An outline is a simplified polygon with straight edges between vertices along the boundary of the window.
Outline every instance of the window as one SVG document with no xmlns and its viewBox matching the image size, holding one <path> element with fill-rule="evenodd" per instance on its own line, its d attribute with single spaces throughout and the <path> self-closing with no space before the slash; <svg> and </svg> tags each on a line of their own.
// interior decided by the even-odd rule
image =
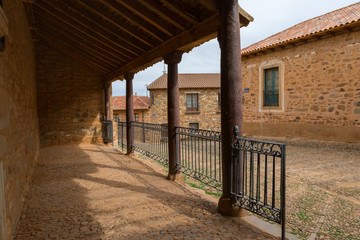
<svg viewBox="0 0 360 240">
<path fill-rule="evenodd" d="M 195 129 L 199 129 L 199 123 L 189 123 L 189 128 Z"/>
<path fill-rule="evenodd" d="M 198 94 L 196 93 L 192 93 L 194 94 L 186 94 L 186 107 L 187 111 L 198 111 Z"/>
<path fill-rule="evenodd" d="M 265 69 L 264 72 L 264 76 L 263 105 L 266 106 L 279 106 L 279 71 L 278 67 L 274 68 Z"/>
<path fill-rule="evenodd" d="M 271 60 L 262 63 L 259 68 L 259 112 L 284 112 L 284 65 L 282 61 L 276 60 Z"/>
<path fill-rule="evenodd" d="M 119 115 L 118 114 L 114 114 L 113 119 L 115 122 L 119 121 L 120 119 L 119 120 Z"/>
<path fill-rule="evenodd" d="M 139 114 L 137 113 L 134 114 L 135 121 L 138 121 L 139 119 Z"/>
</svg>

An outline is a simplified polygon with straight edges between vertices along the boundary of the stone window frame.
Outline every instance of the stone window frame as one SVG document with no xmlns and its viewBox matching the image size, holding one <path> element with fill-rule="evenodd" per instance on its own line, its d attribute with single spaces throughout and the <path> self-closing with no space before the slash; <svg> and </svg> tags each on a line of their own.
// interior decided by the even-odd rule
<svg viewBox="0 0 360 240">
<path fill-rule="evenodd" d="M 199 114 L 200 112 L 200 92 L 198 91 L 192 91 L 190 92 L 185 92 L 185 106 L 186 110 L 185 114 Z M 187 106 L 187 95 L 189 94 L 197 94 L 197 107 L 196 111 L 195 109 L 189 109 Z"/>
<path fill-rule="evenodd" d="M 270 61 L 262 62 L 260 66 L 259 67 L 259 112 L 284 112 L 284 65 L 282 61 L 278 60 L 272 60 Z M 266 69 L 274 68 L 278 67 L 279 75 L 279 106 L 264 106 L 263 91 L 264 91 L 265 79 L 265 74 L 264 74 Z"/>
</svg>

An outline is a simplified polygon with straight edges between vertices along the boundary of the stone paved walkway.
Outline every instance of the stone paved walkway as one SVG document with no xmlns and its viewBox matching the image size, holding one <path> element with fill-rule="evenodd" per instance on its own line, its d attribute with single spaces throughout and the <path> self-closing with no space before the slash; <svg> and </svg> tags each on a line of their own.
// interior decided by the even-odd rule
<svg viewBox="0 0 360 240">
<path fill-rule="evenodd" d="M 15 239 L 113 239 L 273 239 L 273 237 L 263 233 L 239 219 L 226 218 L 217 213 L 216 201 L 209 196 L 205 195 L 194 189 L 166 180 L 166 173 L 162 173 L 157 167 L 156 163 L 127 156 L 107 146 L 91 145 L 67 145 L 41 148 L 39 164 L 35 170 L 31 187 L 16 233 Z"/>
</svg>

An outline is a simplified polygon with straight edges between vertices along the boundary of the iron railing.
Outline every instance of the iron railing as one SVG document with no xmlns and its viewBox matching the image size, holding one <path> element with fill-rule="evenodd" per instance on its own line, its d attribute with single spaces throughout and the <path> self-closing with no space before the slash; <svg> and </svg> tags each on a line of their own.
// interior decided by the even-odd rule
<svg viewBox="0 0 360 240">
<path fill-rule="evenodd" d="M 113 121 L 111 120 L 105 120 L 102 122 L 102 126 L 103 140 L 105 143 L 109 143 L 113 142 Z"/>
<path fill-rule="evenodd" d="M 122 122 L 118 121 L 118 146 L 124 150 L 125 150 L 127 146 L 127 142 L 126 127 L 126 122 Z"/>
<path fill-rule="evenodd" d="M 250 211 L 256 214 L 282 225 L 282 239 L 285 239 L 285 150 L 285 145 L 283 144 L 249 139 L 240 137 L 238 128 L 235 126 L 234 133 L 235 138 L 232 147 L 232 153 L 233 159 L 231 169 L 231 190 L 232 199 L 234 204 Z"/>
<path fill-rule="evenodd" d="M 219 190 L 222 188 L 222 175 L 221 145 L 221 132 L 181 127 L 176 127 L 176 133 L 180 137 L 176 138 L 179 142 L 177 143 L 179 154 L 178 164 L 179 164 L 183 173 L 201 182 Z"/>
<path fill-rule="evenodd" d="M 153 124 L 141 122 L 131 122 L 134 133 L 134 140 L 133 149 L 157 161 L 167 165 L 168 163 L 168 130 L 167 125 L 163 124 Z"/>
<path fill-rule="evenodd" d="M 231 178 L 231 194 L 233 203 L 238 206 L 282 225 L 282 239 L 285 239 L 285 144 L 241 138 L 237 127 L 235 127 L 234 134 L 234 140 L 232 145 Z M 181 127 L 176 127 L 177 140 L 176 144 L 176 148 L 179 158 L 177 162 L 183 173 L 216 189 L 222 190 L 222 181 L 221 132 Z M 168 165 L 168 130 L 167 125 L 161 124 L 154 124 L 138 122 L 131 122 L 134 138 L 133 149 L 147 156 L 164 164 Z M 119 122 L 119 146 L 126 146 L 124 140 L 126 124 Z"/>
</svg>

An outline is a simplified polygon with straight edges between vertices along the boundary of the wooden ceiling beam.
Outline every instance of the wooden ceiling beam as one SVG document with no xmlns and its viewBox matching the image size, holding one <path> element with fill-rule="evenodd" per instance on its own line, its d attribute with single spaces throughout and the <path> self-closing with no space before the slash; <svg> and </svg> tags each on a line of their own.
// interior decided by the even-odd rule
<svg viewBox="0 0 360 240">
<path fill-rule="evenodd" d="M 63 43 L 59 42 L 55 42 L 51 40 L 50 40 L 45 36 L 41 36 L 43 35 L 39 34 L 40 42 L 53 49 L 64 55 L 83 63 L 92 69 L 103 74 L 105 74 L 111 72 L 111 70 L 107 68 L 90 61 L 88 56 L 81 53 L 75 48 L 71 46 L 68 46 Z"/>
<path fill-rule="evenodd" d="M 166 11 L 167 10 L 161 9 L 161 6 L 157 3 L 155 3 L 151 0 L 144 0 L 140 2 L 143 5 L 148 9 L 149 9 L 154 12 L 160 17 L 167 21 L 181 30 L 185 30 L 185 27 L 180 23 L 174 20 L 174 17 L 167 14 Z"/>
<path fill-rule="evenodd" d="M 122 46 L 119 46 L 119 43 L 112 42 L 109 39 L 102 36 L 73 20 L 69 17 L 60 13 L 56 12 L 51 12 L 44 9 L 38 6 L 34 6 L 34 11 L 38 16 L 40 15 L 50 21 L 56 22 L 60 26 L 66 27 L 76 32 L 81 33 L 87 36 L 93 40 L 105 45 L 110 48 L 114 52 L 116 52 L 121 55 L 126 59 L 131 59 L 138 55 L 128 51 L 126 48 L 122 48 Z"/>
<path fill-rule="evenodd" d="M 121 35 L 126 35 L 130 38 L 133 38 L 133 41 L 139 41 L 138 44 L 141 43 L 146 45 L 151 48 L 158 44 L 161 40 L 152 37 L 148 35 L 143 31 L 139 31 L 133 27 L 132 27 L 122 18 L 115 15 L 114 12 L 110 13 L 105 10 L 103 3 L 97 0 L 70 0 L 73 2 L 77 2 L 88 11 L 83 11 L 87 16 L 90 12 L 92 18 L 97 19 L 105 24 L 107 21 L 107 26 L 112 25 L 113 32 L 119 32 L 119 30 L 122 32 Z M 77 5 L 72 3 L 71 7 L 75 7 Z M 130 27 L 130 29 L 127 28 Z"/>
<path fill-rule="evenodd" d="M 84 41 L 90 44 L 95 46 L 95 48 L 100 48 L 102 53 L 103 52 L 108 55 L 113 57 L 116 61 L 124 63 L 128 61 L 129 58 L 127 58 L 118 53 L 116 49 L 109 48 L 108 46 L 103 44 L 102 42 L 96 41 L 96 38 L 94 39 L 83 33 L 82 32 L 72 28 L 68 25 L 63 23 L 64 22 L 55 22 L 53 18 L 44 16 L 45 15 L 37 14 L 37 21 L 42 25 L 43 25 L 48 28 L 56 26 L 58 30 L 63 30 L 62 33 L 65 34 L 70 34 L 79 38 L 84 39 Z"/>
<path fill-rule="evenodd" d="M 165 6 L 173 12 L 177 14 L 192 24 L 197 24 L 199 21 L 197 17 L 189 13 L 176 1 L 160 0 L 164 6 Z"/>
<path fill-rule="evenodd" d="M 147 22 L 143 19 L 134 14 L 126 8 L 119 4 L 117 1 L 113 0 L 103 0 L 103 4 L 109 8 L 110 10 L 114 12 L 126 21 L 133 25 L 129 27 L 133 28 L 133 26 L 134 26 L 140 29 L 159 41 L 161 42 L 169 37 L 169 36 L 152 25 Z"/>
<path fill-rule="evenodd" d="M 145 50 L 141 48 L 129 40 L 125 39 L 121 36 L 117 35 L 103 27 L 103 26 L 94 20 L 95 19 L 88 18 L 82 13 L 70 8 L 65 4 L 61 1 L 57 2 L 51 1 L 38 0 L 35 5 L 38 6 L 49 12 L 51 14 L 55 12 L 59 19 L 66 19 L 70 18 L 70 23 L 74 22 L 78 23 L 95 33 L 95 36 L 103 37 L 109 40 L 116 45 L 125 50 L 137 56 L 141 55 Z"/>
<path fill-rule="evenodd" d="M 65 41 L 71 43 L 73 46 L 83 50 L 94 56 L 100 61 L 105 63 L 115 68 L 116 68 L 123 64 L 125 62 L 120 62 L 120 60 L 115 59 L 106 54 L 102 53 L 104 52 L 102 48 L 98 47 L 84 39 L 71 34 L 70 34 L 64 30 L 58 27 L 54 28 L 54 24 L 52 27 L 42 22 L 39 29 L 40 30 L 52 35 L 59 39 L 57 40 L 60 41 Z"/>
<path fill-rule="evenodd" d="M 41 37 L 45 37 L 49 41 L 51 40 L 55 42 L 61 42 L 65 44 L 63 45 L 71 46 L 76 49 L 80 52 L 87 56 L 90 61 L 95 62 L 99 65 L 106 67 L 109 69 L 116 69 L 118 66 L 111 61 L 103 58 L 98 55 L 96 51 L 92 50 L 89 49 L 83 46 L 78 45 L 74 40 L 69 38 L 70 37 L 63 36 L 59 34 L 54 33 L 54 31 L 49 31 L 49 29 L 45 30 L 43 29 L 39 29 L 38 33 Z"/>
<path fill-rule="evenodd" d="M 213 11 L 217 11 L 217 6 L 215 0 L 198 0 L 199 3 L 203 6 L 210 11 L 215 12 Z"/>
<path fill-rule="evenodd" d="M 155 27 L 165 33 L 169 36 L 174 36 L 177 32 L 178 34 L 179 30 L 175 28 L 167 22 L 160 19 L 157 15 L 150 11 L 146 11 L 147 9 L 136 1 L 130 0 L 123 0 L 121 1 L 115 0 L 116 2 L 126 8 L 133 13 L 147 22 L 148 22 Z"/>
<path fill-rule="evenodd" d="M 163 56 L 177 49 L 188 50 L 183 47 L 192 44 L 192 43 L 204 38 L 208 40 L 213 37 L 214 37 L 219 28 L 219 15 L 217 14 L 200 23 L 195 25 L 191 28 L 172 38 L 164 42 L 160 45 L 134 60 L 124 65 L 118 69 L 113 72 L 109 74 L 105 77 L 104 81 L 109 82 L 119 78 L 128 72 L 136 72 L 144 68 L 144 66 L 148 66 L 153 64 L 162 59 Z"/>
</svg>

